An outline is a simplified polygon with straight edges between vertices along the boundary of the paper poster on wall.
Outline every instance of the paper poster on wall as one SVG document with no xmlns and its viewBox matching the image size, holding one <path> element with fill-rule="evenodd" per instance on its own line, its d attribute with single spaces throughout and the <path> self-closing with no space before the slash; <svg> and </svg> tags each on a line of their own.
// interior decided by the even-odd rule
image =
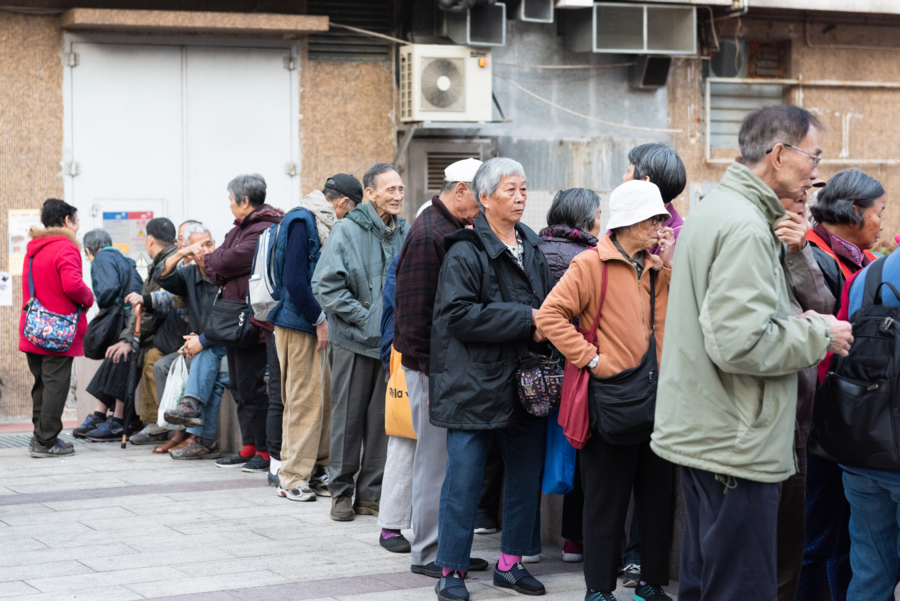
<svg viewBox="0 0 900 601">
<path fill-rule="evenodd" d="M 137 264 L 146 266 L 149 262 L 145 247 L 146 229 L 147 222 L 153 219 L 154 214 L 152 211 L 136 212 L 120 211 L 122 212 L 103 212 L 103 227 L 110 235 L 114 246 L 127 256 L 135 260 Z"/>
<path fill-rule="evenodd" d="M 0 272 L 0 306 L 12 306 L 13 302 L 13 296 L 12 291 L 13 283 L 11 274 L 8 272 Z"/>
<path fill-rule="evenodd" d="M 40 219 L 40 209 L 10 209 L 8 216 L 8 239 L 9 273 L 14 276 L 21 276 L 27 245 L 30 240 L 28 233 L 32 227 L 42 227 Z"/>
</svg>

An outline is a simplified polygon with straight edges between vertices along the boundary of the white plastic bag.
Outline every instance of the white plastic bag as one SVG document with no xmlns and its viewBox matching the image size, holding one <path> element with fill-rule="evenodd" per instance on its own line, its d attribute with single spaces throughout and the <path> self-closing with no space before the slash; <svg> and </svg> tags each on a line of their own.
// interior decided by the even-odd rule
<svg viewBox="0 0 900 601">
<path fill-rule="evenodd" d="M 183 356 L 179 356 L 172 365 L 168 375 L 164 392 L 160 403 L 157 422 L 157 426 L 172 430 L 185 430 L 185 425 L 176 425 L 167 423 L 165 419 L 165 412 L 175 409 L 183 399 L 185 387 L 188 377 L 188 370 Z"/>
</svg>

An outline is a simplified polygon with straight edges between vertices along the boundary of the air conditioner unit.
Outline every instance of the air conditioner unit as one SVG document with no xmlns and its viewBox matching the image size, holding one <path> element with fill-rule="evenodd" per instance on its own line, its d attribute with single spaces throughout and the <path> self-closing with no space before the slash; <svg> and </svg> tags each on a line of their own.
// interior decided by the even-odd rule
<svg viewBox="0 0 900 601">
<path fill-rule="evenodd" d="M 400 48 L 400 111 L 401 121 L 484 122 L 492 120 L 492 77 L 491 56 L 488 50 L 456 45 L 408 45 Z"/>
</svg>

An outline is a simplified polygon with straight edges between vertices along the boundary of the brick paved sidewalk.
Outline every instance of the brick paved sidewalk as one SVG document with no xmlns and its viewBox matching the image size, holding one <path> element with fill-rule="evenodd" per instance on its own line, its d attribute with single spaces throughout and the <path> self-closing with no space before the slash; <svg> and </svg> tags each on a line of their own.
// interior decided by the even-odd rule
<svg viewBox="0 0 900 601">
<path fill-rule="evenodd" d="M 347 524 L 329 520 L 330 503 L 325 498 L 313 503 L 296 503 L 277 497 L 263 475 L 215 467 L 212 461 L 176 462 L 165 456 L 151 455 L 152 447 L 131 447 L 123 451 L 117 443 L 77 443 L 75 455 L 65 459 L 30 459 L 25 435 L 0 434 L 0 598 L 15 601 L 37 600 L 120 601 L 144 598 L 209 601 L 316 600 L 365 601 L 434 601 L 434 580 L 409 573 L 409 555 L 389 554 L 377 544 L 379 530 L 374 517 L 360 516 Z M 547 601 L 581 601 L 585 596 L 580 564 L 563 564 L 559 548 L 545 548 L 541 563 L 528 567 L 547 586 Z M 491 571 L 472 574 L 468 582 L 473 601 L 523 597 L 491 585 Z M 476 537 L 473 553 L 495 563 L 499 554 L 499 534 Z M 631 600 L 631 591 L 622 588 L 617 594 L 622 601 Z M 16 443 L 15 436 L 25 445 L 15 448 L 3 448 Z"/>
</svg>

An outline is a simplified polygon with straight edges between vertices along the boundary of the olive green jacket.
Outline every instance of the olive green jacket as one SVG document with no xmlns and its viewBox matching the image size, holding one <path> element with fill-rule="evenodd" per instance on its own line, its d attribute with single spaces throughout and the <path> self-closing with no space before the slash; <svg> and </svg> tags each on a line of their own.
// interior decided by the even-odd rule
<svg viewBox="0 0 900 601">
<path fill-rule="evenodd" d="M 680 465 L 749 480 L 773 483 L 785 480 L 796 471 L 793 444 L 798 387 L 797 371 L 820 363 L 834 339 L 829 323 L 822 317 L 793 318 L 780 255 L 781 245 L 772 228 L 786 214 L 776 194 L 746 166 L 737 163 L 730 165 L 719 187 L 690 212 L 676 247 L 661 368 L 652 449 L 658 456 Z"/>
</svg>

